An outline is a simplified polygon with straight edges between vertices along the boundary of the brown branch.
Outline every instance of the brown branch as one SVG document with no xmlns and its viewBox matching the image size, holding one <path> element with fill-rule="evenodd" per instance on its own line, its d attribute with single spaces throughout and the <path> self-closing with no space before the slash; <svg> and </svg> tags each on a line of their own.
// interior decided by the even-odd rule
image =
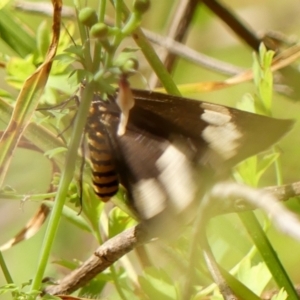
<svg viewBox="0 0 300 300">
<path fill-rule="evenodd" d="M 172 38 L 176 41 L 181 43 L 185 41 L 187 33 L 191 23 L 198 4 L 198 0 L 186 0 L 184 1 L 180 1 L 178 9 L 172 23 L 168 36 Z M 174 54 L 168 52 L 165 58 L 165 65 L 168 71 L 170 71 L 173 69 L 176 57 Z"/>
<path fill-rule="evenodd" d="M 272 193 L 279 201 L 286 201 L 293 197 L 295 197 L 300 196 L 300 181 L 290 184 L 288 184 L 280 186 L 276 186 L 266 187 L 265 190 Z"/>
<path fill-rule="evenodd" d="M 198 0 L 182 0 L 177 4 L 176 10 L 173 14 L 167 35 L 168 38 L 172 39 L 177 42 L 181 43 L 185 41 L 186 35 L 193 17 L 196 10 L 196 6 L 198 5 Z M 159 55 L 160 59 L 163 63 L 168 71 L 169 73 L 174 69 L 177 56 L 166 48 L 164 48 L 159 50 Z M 159 82 L 157 76 L 153 73 L 154 74 L 150 77 L 149 84 L 150 87 L 156 87 Z"/>
<path fill-rule="evenodd" d="M 203 3 L 216 15 L 229 27 L 233 30 L 235 34 L 239 37 L 253 49 L 256 51 L 258 51 L 260 43 L 261 43 L 261 39 L 254 34 L 237 16 L 226 7 L 218 1 L 214 0 L 202 0 Z"/>
<path fill-rule="evenodd" d="M 17 1 L 13 3 L 14 8 L 18 10 L 24 11 L 28 13 L 38 14 L 40 15 L 41 14 L 50 17 L 54 16 L 53 15 L 53 8 L 51 4 L 52 3 L 43 2 L 39 2 L 33 3 L 29 1 Z M 75 10 L 71 7 L 64 5 L 62 9 L 62 17 L 67 18 L 75 18 Z"/>
<path fill-rule="evenodd" d="M 45 293 L 53 295 L 64 294 L 69 294 L 88 283 L 90 280 L 110 266 L 124 255 L 136 247 L 150 240 L 147 230 L 141 225 L 138 225 L 127 230 L 112 238 L 99 247 L 91 257 L 87 260 L 77 269 L 73 271 L 65 277 L 56 285 L 48 286 L 44 291 Z"/>
<path fill-rule="evenodd" d="M 300 196 L 300 180 L 299 182 L 295 182 L 291 184 L 288 184 L 280 186 L 275 186 L 265 187 L 263 190 L 271 194 L 278 200 L 281 202 L 283 202 L 287 201 L 291 198 Z M 221 209 L 223 210 L 219 212 L 220 214 L 225 213 L 240 212 L 252 210 L 259 208 L 241 198 L 235 198 L 230 200 L 232 201 Z"/>
<path fill-rule="evenodd" d="M 236 75 L 244 71 L 244 69 L 240 67 L 222 61 L 198 52 L 168 36 L 163 36 L 152 32 L 143 28 L 143 31 L 148 39 L 153 43 L 165 48 L 168 52 L 175 56 L 179 56 L 184 59 L 192 63 L 197 64 L 203 67 L 221 74 L 230 75 Z M 50 11 L 51 5 L 47 3 L 43 3 L 43 5 L 34 5 L 30 2 L 24 1 L 18 1 L 14 4 L 16 9 L 22 10 L 29 13 L 37 13 L 45 15 L 52 16 L 52 11 Z M 70 7 L 64 6 L 62 11 L 63 17 L 71 18 L 75 18 L 75 10 Z M 105 19 L 105 23 L 112 26 L 114 22 L 111 18 L 107 17 Z M 66 15 L 64 13 L 67 11 Z"/>
<path fill-rule="evenodd" d="M 229 286 L 220 269 L 216 261 L 212 251 L 210 247 L 206 237 L 204 236 L 201 242 L 202 250 L 204 259 L 206 263 L 206 265 L 214 281 L 218 286 L 221 294 L 223 295 L 224 299 L 225 300 L 238 300 L 238 299 Z"/>
<path fill-rule="evenodd" d="M 140 224 L 121 233 L 100 246 L 90 258 L 86 261 L 77 269 L 73 271 L 64 278 L 56 285 L 48 286 L 44 292 L 53 295 L 70 293 L 85 285 L 98 274 L 110 266 L 124 255 L 139 245 L 140 245 L 149 241 L 150 237 L 145 227 Z M 266 200 L 261 198 L 261 196 L 267 194 L 266 190 L 282 201 L 284 201 L 291 197 L 300 196 L 300 182 L 297 182 L 290 185 L 286 185 L 278 187 L 269 187 L 262 191 L 256 191 L 252 189 L 255 193 L 254 198 L 257 197 L 256 202 Z M 241 202 L 239 195 L 235 199 L 228 201 L 227 208 L 222 208 L 224 212 L 235 212 L 253 209 L 255 209 L 255 206 L 246 205 L 246 203 L 241 207 L 237 207 L 236 202 Z M 224 191 L 228 194 L 223 187 L 220 192 L 224 201 Z M 241 190 L 239 193 L 240 195 L 248 191 Z M 215 190 L 212 195 L 215 196 L 219 192 Z M 237 194 L 235 190 L 232 194 Z M 219 200 L 217 204 L 221 204 Z"/>
<path fill-rule="evenodd" d="M 299 241 L 300 239 L 300 222 L 296 214 L 290 211 L 278 201 L 274 194 L 266 190 L 252 188 L 245 185 L 241 185 L 234 182 L 222 182 L 214 185 L 209 194 L 209 202 L 207 206 L 209 205 L 209 211 L 214 213 L 216 209 L 218 213 L 219 207 L 223 206 L 227 207 L 232 205 L 231 202 L 233 198 L 235 200 L 240 198 L 246 200 L 253 208 L 260 208 L 266 212 L 280 231 L 290 236 Z M 200 204 L 200 206 L 202 205 L 203 199 Z"/>
</svg>

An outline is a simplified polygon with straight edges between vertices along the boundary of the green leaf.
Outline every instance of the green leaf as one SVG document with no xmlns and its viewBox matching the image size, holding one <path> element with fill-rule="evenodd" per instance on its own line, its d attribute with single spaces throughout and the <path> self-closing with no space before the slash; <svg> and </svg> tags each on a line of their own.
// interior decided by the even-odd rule
<svg viewBox="0 0 300 300">
<path fill-rule="evenodd" d="M 67 75 L 63 73 L 64 74 L 60 74 L 50 75 L 50 76 L 47 83 L 47 87 L 52 87 L 50 88 L 55 89 L 64 93 L 68 95 L 73 95 L 76 90 L 79 87 L 75 84 L 74 79 L 72 81 L 69 77 L 69 72 Z M 55 61 L 54 63 L 54 69 L 55 67 Z M 58 101 L 54 102 L 57 103 L 57 102 Z"/>
<path fill-rule="evenodd" d="M 51 262 L 57 265 L 61 266 L 69 270 L 74 270 L 80 266 L 81 262 L 72 260 L 72 261 L 62 259 L 58 260 L 55 260 Z"/>
<path fill-rule="evenodd" d="M 14 87 L 19 90 L 20 90 L 23 85 L 25 80 L 36 70 L 36 68 L 32 61 L 32 57 L 31 56 L 26 59 L 15 57 L 13 57 L 7 64 L 7 82 Z"/>
<path fill-rule="evenodd" d="M 288 296 L 286 292 L 283 288 L 281 288 L 278 294 L 273 296 L 271 299 L 272 300 L 286 300 Z"/>
<path fill-rule="evenodd" d="M 101 215 L 103 211 L 105 205 L 94 192 L 92 188 L 92 186 L 90 182 L 85 182 L 82 187 L 83 189 L 83 196 L 82 207 L 84 214 L 88 220 L 91 224 L 90 226 L 94 235 L 97 239 L 100 244 L 102 240 L 100 232 L 99 231 L 99 223 L 101 220 Z"/>
<path fill-rule="evenodd" d="M 161 269 L 157 269 L 152 267 L 145 269 L 144 275 L 139 277 L 139 282 L 143 290 L 148 297 L 150 299 L 171 300 L 178 299 L 176 286 L 175 286 L 173 278 L 172 280 L 165 271 Z"/>
<path fill-rule="evenodd" d="M 0 287 L 0 295 L 2 295 L 9 292 L 11 293 L 12 292 L 18 291 L 19 289 L 19 287 L 15 284 L 14 284 L 10 283 L 12 284 L 8 284 L 1 286 Z"/>
<path fill-rule="evenodd" d="M 130 206 L 130 201 L 128 198 L 127 192 L 123 186 L 121 185 L 120 184 L 117 194 L 111 200 L 113 203 L 115 205 L 121 209 L 123 211 L 132 218 L 136 220 L 137 218 L 136 214 Z"/>
<path fill-rule="evenodd" d="M 19 25 L 23 23 L 16 18 L 15 14 L 11 11 L 5 8 L 0 11 L 0 25 L 1 39 L 12 49 L 22 57 L 24 57 L 33 52 L 34 52 L 36 45 L 35 40 L 31 34 L 24 29 L 28 27 Z"/>
<path fill-rule="evenodd" d="M 108 282 L 111 282 L 111 275 L 108 270 L 107 273 L 102 273 L 97 276 L 93 279 L 86 285 L 82 288 L 81 289 L 78 295 L 80 297 L 86 297 L 86 295 L 89 295 L 89 298 L 96 299 L 98 299 L 102 292 Z"/>
<path fill-rule="evenodd" d="M 56 61 L 62 62 L 63 63 L 67 65 L 74 63 L 76 60 L 77 59 L 73 56 L 67 53 L 63 53 L 56 55 L 55 60 Z"/>
<path fill-rule="evenodd" d="M 48 49 L 49 46 L 51 41 L 50 40 L 51 35 L 50 32 L 49 27 L 46 21 L 42 21 L 37 30 L 36 36 L 37 40 L 37 48 L 39 56 L 42 59 L 46 56 Z"/>
<path fill-rule="evenodd" d="M 257 184 L 256 176 L 257 172 L 257 156 L 253 156 L 249 158 L 240 163 L 235 169 L 234 176 L 237 181 L 240 182 L 246 183 L 248 185 L 255 187 Z"/>
<path fill-rule="evenodd" d="M 44 155 L 50 158 L 50 159 L 54 157 L 56 155 L 67 151 L 68 149 L 64 147 L 57 147 L 59 148 L 52 149 L 45 152 Z"/>
<path fill-rule="evenodd" d="M 273 90 L 273 74 L 271 70 L 272 58 L 273 60 L 274 52 L 275 51 L 267 50 L 263 43 L 260 46 L 258 56 L 254 54 L 253 71 L 254 77 L 254 81 L 257 91 L 257 95 L 259 99 L 256 104 L 259 112 L 265 115 L 271 115 L 271 109 Z"/>
<path fill-rule="evenodd" d="M 234 177 L 235 177 L 237 181 L 245 183 L 250 186 L 257 187 L 262 175 L 266 172 L 269 167 L 277 160 L 280 154 L 278 153 L 273 153 L 265 155 L 262 159 L 258 159 L 256 155 L 247 159 L 238 165 L 235 169 Z"/>
<path fill-rule="evenodd" d="M 256 246 L 269 270 L 278 286 L 284 287 L 288 292 L 291 299 L 298 299 L 298 296 L 293 284 L 277 255 L 268 238 L 262 228 L 253 212 L 248 211 L 239 214 L 239 216 Z"/>
<path fill-rule="evenodd" d="M 281 153 L 270 153 L 272 154 L 265 155 L 262 159 L 258 161 L 257 168 L 256 178 L 257 184 L 261 177 L 272 164 L 279 158 L 280 154 Z"/>
<path fill-rule="evenodd" d="M 247 111 L 253 113 L 257 112 L 256 111 L 255 108 L 255 102 L 253 96 L 251 94 L 247 93 L 242 98 L 237 104 L 237 108 L 241 110 Z"/>
<path fill-rule="evenodd" d="M 119 208 L 115 207 L 110 211 L 109 216 L 109 237 L 112 237 L 122 232 L 126 229 L 136 225 L 136 221 L 134 220 L 126 213 Z"/>
<path fill-rule="evenodd" d="M 92 230 L 90 226 L 83 216 L 79 215 L 78 216 L 78 212 L 72 209 L 67 206 L 64 206 L 63 209 L 62 214 L 66 219 L 79 228 L 88 232 L 92 232 Z M 53 207 L 54 204 L 53 201 L 45 201 L 42 203 L 46 204 L 49 207 Z"/>
<path fill-rule="evenodd" d="M 258 295 L 260 295 L 272 277 L 265 263 L 259 263 L 255 266 L 251 266 L 251 264 L 250 259 L 244 259 L 241 264 L 237 275 L 239 280 L 251 290 Z"/>
</svg>

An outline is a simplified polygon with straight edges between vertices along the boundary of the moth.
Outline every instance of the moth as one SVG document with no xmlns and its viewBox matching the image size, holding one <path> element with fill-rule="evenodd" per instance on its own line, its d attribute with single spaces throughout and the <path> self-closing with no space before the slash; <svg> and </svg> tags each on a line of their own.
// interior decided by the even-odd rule
<svg viewBox="0 0 300 300">
<path fill-rule="evenodd" d="M 180 219 L 189 218 L 204 194 L 212 183 L 228 176 L 232 167 L 241 161 L 268 148 L 290 130 L 293 124 L 293 120 L 282 120 L 263 116 L 220 105 L 143 90 L 132 90 L 135 103 L 129 112 L 126 128 L 122 134 L 118 135 L 121 115 L 122 113 L 116 101 L 118 94 L 111 96 L 106 102 L 96 95 L 92 103 L 88 120 L 87 130 L 94 191 L 103 201 L 107 201 L 118 192 L 119 183 L 123 185 L 127 191 L 132 207 L 140 219 L 160 230 L 164 224 L 172 224 Z"/>
</svg>

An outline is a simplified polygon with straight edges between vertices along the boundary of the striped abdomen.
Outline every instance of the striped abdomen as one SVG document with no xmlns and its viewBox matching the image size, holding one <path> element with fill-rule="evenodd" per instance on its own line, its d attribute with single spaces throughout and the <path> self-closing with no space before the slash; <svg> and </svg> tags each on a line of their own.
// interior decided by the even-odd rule
<svg viewBox="0 0 300 300">
<path fill-rule="evenodd" d="M 110 148 L 107 141 L 106 135 L 102 132 L 102 126 L 98 109 L 93 105 L 90 110 L 89 120 L 87 129 L 88 133 L 88 141 L 91 163 L 92 173 L 93 187 L 95 194 L 99 196 L 101 200 L 105 202 L 109 200 L 112 196 L 116 194 L 118 190 L 118 178 L 113 161 Z"/>
</svg>

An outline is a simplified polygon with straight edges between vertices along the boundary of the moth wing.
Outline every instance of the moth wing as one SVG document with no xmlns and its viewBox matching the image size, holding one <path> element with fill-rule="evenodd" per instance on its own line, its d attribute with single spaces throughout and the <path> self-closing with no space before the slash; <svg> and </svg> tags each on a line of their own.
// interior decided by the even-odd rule
<svg viewBox="0 0 300 300">
<path fill-rule="evenodd" d="M 214 166 L 215 154 L 219 155 L 223 161 L 223 167 L 231 167 L 248 157 L 264 151 L 279 140 L 285 134 L 292 128 L 294 121 L 271 118 L 251 113 L 220 105 L 158 93 L 144 91 L 134 90 L 136 106 L 132 109 L 143 110 L 145 116 L 149 111 L 173 123 L 174 129 L 182 134 L 198 141 L 197 147 L 200 148 L 206 144 L 206 154 L 202 158 Z"/>
<path fill-rule="evenodd" d="M 184 218 L 183 212 L 193 212 L 205 191 L 216 173 L 228 174 L 228 170 L 236 163 L 271 146 L 291 128 L 293 121 L 274 119 L 233 109 L 219 105 L 161 94 L 134 90 L 135 105 L 130 112 L 129 120 L 124 135 L 120 136 L 116 135 L 119 122 L 118 112 L 115 110 L 106 129 L 120 181 L 126 188 L 133 205 L 141 219 L 160 227 L 163 223 L 173 226 L 180 219 Z M 186 214 L 191 220 L 194 214 Z"/>
<path fill-rule="evenodd" d="M 205 171 L 201 177 L 199 170 L 201 167 L 194 164 L 194 153 L 189 144 L 189 140 L 179 136 L 175 135 L 170 140 L 161 135 L 157 135 L 139 127 L 130 122 L 127 127 L 125 134 L 121 136 L 114 134 L 110 134 L 115 130 L 108 130 L 109 138 L 117 171 L 121 182 L 127 190 L 129 198 L 134 209 L 142 220 L 147 221 L 147 224 L 151 226 L 151 230 L 158 229 L 167 224 L 168 227 L 175 228 L 188 221 L 192 220 L 193 216 L 190 212 L 200 198 L 206 186 L 205 179 Z M 112 126 L 117 127 L 118 122 L 116 120 Z M 188 220 L 183 221 L 184 217 Z M 180 213 L 180 222 L 178 217 Z"/>
</svg>

